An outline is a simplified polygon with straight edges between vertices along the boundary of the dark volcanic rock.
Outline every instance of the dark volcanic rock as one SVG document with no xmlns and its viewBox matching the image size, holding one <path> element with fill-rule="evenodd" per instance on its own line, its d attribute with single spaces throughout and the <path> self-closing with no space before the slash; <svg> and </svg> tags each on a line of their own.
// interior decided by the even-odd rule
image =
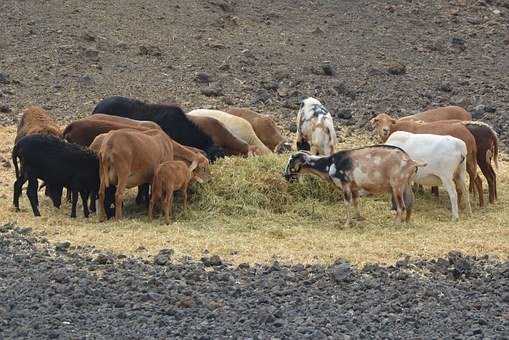
<svg viewBox="0 0 509 340">
<path fill-rule="evenodd" d="M 163 266 L 128 257 L 112 262 L 107 254 L 95 254 L 89 248 L 55 253 L 49 244 L 31 234 L 22 233 L 23 228 L 7 225 L 0 228 L 0 285 L 2 292 L 0 302 L 0 338 L 76 338 L 78 333 L 90 338 L 191 338 L 200 339 L 233 338 L 327 338 L 341 339 L 362 338 L 504 338 L 507 334 L 507 309 L 509 297 L 505 289 L 509 272 L 509 263 L 498 262 L 487 257 L 471 257 L 452 251 L 446 258 L 427 261 L 412 261 L 406 258 L 390 268 L 368 263 L 361 271 L 341 260 L 328 268 L 318 265 L 300 265 L 290 266 L 275 262 L 268 266 L 242 265 L 237 268 L 225 265 L 218 256 L 206 257 L 203 263 L 184 260 Z M 163 249 L 158 255 L 171 254 L 171 249 Z M 133 322 L 144 327 L 133 327 Z M 97 263 L 110 263 L 104 267 Z"/>
<path fill-rule="evenodd" d="M 201 93 L 206 96 L 209 97 L 216 97 L 221 96 L 223 95 L 223 91 L 222 86 L 221 86 L 218 84 L 211 84 L 208 86 L 202 87 L 201 89 Z"/>
</svg>

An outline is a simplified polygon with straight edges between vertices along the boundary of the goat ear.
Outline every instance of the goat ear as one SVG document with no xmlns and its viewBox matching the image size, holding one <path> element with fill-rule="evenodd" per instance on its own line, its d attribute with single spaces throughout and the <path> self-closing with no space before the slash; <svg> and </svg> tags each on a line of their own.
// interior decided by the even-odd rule
<svg viewBox="0 0 509 340">
<path fill-rule="evenodd" d="M 193 160 L 193 161 L 189 168 L 190 172 L 192 172 L 196 169 L 198 165 L 198 161 L 197 160 Z"/>
</svg>

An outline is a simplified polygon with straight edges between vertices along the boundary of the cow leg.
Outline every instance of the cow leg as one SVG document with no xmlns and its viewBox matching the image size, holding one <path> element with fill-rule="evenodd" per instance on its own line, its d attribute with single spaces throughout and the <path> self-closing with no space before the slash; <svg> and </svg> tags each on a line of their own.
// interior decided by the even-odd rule
<svg viewBox="0 0 509 340">
<path fill-rule="evenodd" d="M 152 191 L 149 204 L 148 211 L 149 220 L 152 221 L 153 219 L 153 213 L 154 207 L 157 201 L 160 200 L 160 196 L 158 192 Z"/>
<path fill-rule="evenodd" d="M 35 217 L 36 216 L 41 216 L 38 207 L 38 198 L 37 194 L 38 188 L 38 183 L 37 178 L 29 175 L 28 178 L 27 196 L 28 196 Z"/>
<path fill-rule="evenodd" d="M 464 201 L 464 203 L 468 215 L 471 215 L 472 213 L 470 200 L 469 193 L 466 186 L 466 181 L 464 169 L 457 174 L 457 175 L 454 180 L 459 193 L 458 196 L 459 196 L 458 201 L 460 202 Z M 461 195 L 461 200 L 460 198 Z"/>
<path fill-rule="evenodd" d="M 467 156 L 467 163 L 466 165 L 470 180 L 470 185 L 474 184 L 477 189 L 477 192 L 479 196 L 479 206 L 482 207 L 484 206 L 484 201 L 482 189 L 482 182 L 477 174 L 477 165 L 475 156 Z"/>
<path fill-rule="evenodd" d="M 439 188 L 437 186 L 433 186 L 432 185 L 431 190 L 432 195 L 436 197 L 437 199 L 439 196 Z"/>
<path fill-rule="evenodd" d="M 118 175 L 118 171 L 117 174 L 118 180 L 115 196 L 115 219 L 119 221 L 122 217 L 122 212 L 123 208 L 122 206 L 124 198 L 124 195 L 127 184 L 127 172 L 125 172 L 123 176 Z"/>
<path fill-rule="evenodd" d="M 491 164 L 492 163 L 489 163 L 485 160 L 479 160 L 478 164 L 481 170 L 481 171 L 486 179 L 488 184 L 489 197 L 489 201 L 492 205 L 495 202 L 496 198 L 496 174 Z"/>
<path fill-rule="evenodd" d="M 173 193 L 173 190 L 170 190 L 168 191 L 163 204 L 164 207 L 165 219 L 166 224 L 170 224 L 172 216 Z"/>
<path fill-rule="evenodd" d="M 23 171 L 21 171 L 21 173 L 14 183 L 13 205 L 15 206 L 17 212 L 18 210 L 19 212 L 19 197 L 21 196 L 22 192 L 22 187 L 27 180 L 27 179 Z"/>
<path fill-rule="evenodd" d="M 452 179 L 450 178 L 440 178 L 444 187 L 447 191 L 450 199 L 451 205 L 452 221 L 458 221 L 459 219 L 458 204 L 458 196 L 456 191 L 456 187 Z"/>
<path fill-rule="evenodd" d="M 149 184 L 145 184 L 138 186 L 138 192 L 136 198 L 136 204 L 139 205 L 147 205 L 145 204 L 149 203 Z"/>
<path fill-rule="evenodd" d="M 188 206 L 188 190 L 187 186 L 185 186 L 182 191 L 183 199 L 183 211 L 186 211 Z"/>
<path fill-rule="evenodd" d="M 105 197 L 106 195 L 106 189 L 107 189 L 104 182 L 102 178 L 101 177 L 100 184 L 98 195 L 99 215 L 99 220 L 100 222 L 104 222 L 107 218 L 106 209 L 110 207 L 106 207 Z M 102 164 L 101 166 L 101 171 L 102 169 Z"/>
<path fill-rule="evenodd" d="M 87 191 L 80 191 L 80 194 L 82 202 L 84 215 L 87 219 L 89 216 L 89 211 L 88 204 L 89 192 Z"/>
<path fill-rule="evenodd" d="M 352 193 L 352 201 L 354 209 L 354 218 L 359 221 L 365 220 L 364 219 L 361 215 L 359 210 L 358 205 L 359 194 L 357 190 L 353 190 Z"/>
<path fill-rule="evenodd" d="M 72 197 L 71 205 L 72 203 L 71 210 L 71 218 L 76 218 L 77 214 L 76 213 L 76 209 L 78 198 L 78 192 L 76 191 L 71 191 L 71 199 Z"/>
<path fill-rule="evenodd" d="M 96 213 L 96 209 L 97 209 L 96 205 L 97 193 L 95 192 L 91 192 L 89 196 L 90 197 L 90 201 L 89 205 L 90 207 L 90 212 L 92 213 Z"/>
</svg>

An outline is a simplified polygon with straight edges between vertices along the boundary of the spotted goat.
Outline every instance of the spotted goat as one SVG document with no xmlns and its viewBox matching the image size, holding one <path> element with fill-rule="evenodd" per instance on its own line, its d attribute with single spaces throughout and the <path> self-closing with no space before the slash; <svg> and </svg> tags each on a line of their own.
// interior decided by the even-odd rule
<svg viewBox="0 0 509 340">
<path fill-rule="evenodd" d="M 336 143 L 337 139 L 333 124 L 332 116 L 328 110 L 315 98 L 309 97 L 302 101 L 297 118 L 297 137 L 296 144 L 298 150 L 310 151 L 311 155 L 321 155 L 330 156 L 334 151 L 334 147 Z"/>
<path fill-rule="evenodd" d="M 391 193 L 396 204 L 396 223 L 410 220 L 413 200 L 411 185 L 418 168 L 427 164 L 412 160 L 403 150 L 397 147 L 385 145 L 376 145 L 361 148 L 341 151 L 328 156 L 316 156 L 304 151 L 299 152 L 291 156 L 285 169 L 284 176 L 289 182 L 298 178 L 301 174 L 310 173 L 333 183 L 342 189 L 344 201 L 347 207 L 345 225 L 351 225 L 350 209 L 353 205 L 356 220 L 362 219 L 358 207 L 358 198 L 362 196 L 386 193 Z"/>
</svg>

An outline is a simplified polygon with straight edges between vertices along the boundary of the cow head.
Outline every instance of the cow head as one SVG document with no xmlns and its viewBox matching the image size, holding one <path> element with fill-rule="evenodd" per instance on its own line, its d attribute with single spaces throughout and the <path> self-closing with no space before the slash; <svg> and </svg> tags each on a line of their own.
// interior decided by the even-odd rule
<svg viewBox="0 0 509 340">
<path fill-rule="evenodd" d="M 380 113 L 374 118 L 370 120 L 371 125 L 374 129 L 377 134 L 382 140 L 382 141 L 386 141 L 390 135 L 392 130 L 392 126 L 396 123 L 396 120 L 385 113 Z"/>
<path fill-rule="evenodd" d="M 63 191 L 63 186 L 54 184 L 46 183 L 46 192 L 47 196 L 49 196 L 55 208 L 60 208 L 61 204 L 61 200 Z"/>
<path fill-rule="evenodd" d="M 274 152 L 278 154 L 280 154 L 291 151 L 292 149 L 292 143 L 288 141 L 282 141 L 275 147 Z"/>
<path fill-rule="evenodd" d="M 191 181 L 196 181 L 200 183 L 203 183 L 207 182 L 211 179 L 211 175 L 208 167 L 209 165 L 209 160 L 204 157 L 199 157 L 193 161 L 190 166 L 189 169 L 191 173 Z"/>
</svg>

